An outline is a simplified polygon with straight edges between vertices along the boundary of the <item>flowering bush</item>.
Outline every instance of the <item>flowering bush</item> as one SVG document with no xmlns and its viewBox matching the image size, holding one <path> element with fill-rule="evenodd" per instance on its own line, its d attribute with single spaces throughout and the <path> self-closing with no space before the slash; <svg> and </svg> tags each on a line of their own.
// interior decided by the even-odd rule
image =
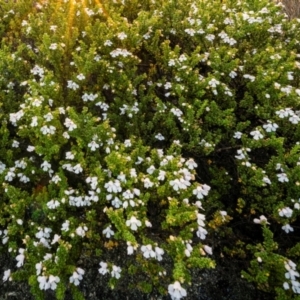
<svg viewBox="0 0 300 300">
<path fill-rule="evenodd" d="M 281 8 L 268 1 L 169 1 L 109 1 L 105 4 L 98 1 L 24 1 L 1 4 L 0 117 L 1 124 L 0 161 L 1 200 L 0 205 L 0 253 L 10 253 L 16 260 L 15 268 L 4 271 L 3 280 L 28 280 L 36 299 L 43 299 L 45 290 L 54 290 L 58 299 L 64 299 L 66 289 L 70 289 L 76 299 L 82 299 L 79 286 L 85 275 L 84 259 L 90 257 L 99 258 L 99 276 L 109 277 L 110 288 L 116 287 L 119 280 L 135 279 L 134 287 L 144 292 L 155 290 L 177 299 L 187 296 L 193 268 L 210 268 L 224 258 L 241 257 L 247 264 L 242 276 L 264 291 L 276 294 L 278 299 L 287 299 L 300 292 L 297 267 L 300 253 L 297 235 L 300 210 L 300 126 L 300 65 L 299 20 L 288 20 L 281 12 Z"/>
</svg>

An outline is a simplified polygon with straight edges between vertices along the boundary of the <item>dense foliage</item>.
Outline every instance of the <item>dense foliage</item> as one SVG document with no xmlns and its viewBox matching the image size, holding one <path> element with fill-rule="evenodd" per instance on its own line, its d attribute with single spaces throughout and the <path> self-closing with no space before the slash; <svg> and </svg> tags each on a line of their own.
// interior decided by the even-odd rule
<svg viewBox="0 0 300 300">
<path fill-rule="evenodd" d="M 1 2 L 0 48 L 0 183 L 0 255 L 9 252 L 16 260 L 16 267 L 3 273 L 3 281 L 28 280 L 36 299 L 43 299 L 45 290 L 55 290 L 57 299 L 64 299 L 65 289 L 71 289 L 75 299 L 82 299 L 80 285 L 85 273 L 84 258 L 95 257 L 99 260 L 99 275 L 109 277 L 109 284 L 113 289 L 122 280 L 134 283 L 134 287 L 146 293 L 154 290 L 177 299 L 187 296 L 192 268 L 211 268 L 222 259 L 243 259 L 245 268 L 241 275 L 260 289 L 275 295 L 279 299 L 299 299 L 300 285 L 297 267 L 300 254 L 299 231 L 300 199 L 300 60 L 300 19 L 289 20 L 273 2 L 262 0 L 241 1 L 193 0 L 100 1 L 94 0 L 36 1 Z"/>
</svg>

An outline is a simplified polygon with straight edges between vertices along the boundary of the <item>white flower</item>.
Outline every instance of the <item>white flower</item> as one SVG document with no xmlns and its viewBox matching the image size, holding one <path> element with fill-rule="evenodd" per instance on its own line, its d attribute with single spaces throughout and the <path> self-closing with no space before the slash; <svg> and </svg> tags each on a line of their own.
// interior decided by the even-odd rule
<svg viewBox="0 0 300 300">
<path fill-rule="evenodd" d="M 55 234 L 51 243 L 51 244 L 55 244 L 56 243 L 60 240 L 61 236 L 57 234 Z"/>
<path fill-rule="evenodd" d="M 152 227 L 152 225 L 150 221 L 146 220 L 145 222 L 145 226 L 148 227 Z"/>
<path fill-rule="evenodd" d="M 289 182 L 289 180 L 286 174 L 284 173 L 279 173 L 281 174 L 277 174 L 278 180 L 279 181 L 283 183 L 285 182 Z"/>
<path fill-rule="evenodd" d="M 23 267 L 25 256 L 24 254 L 25 250 L 26 249 L 21 248 L 20 247 L 19 252 L 20 253 L 16 258 L 17 262 L 18 261 L 17 266 L 19 269 L 22 265 Z"/>
<path fill-rule="evenodd" d="M 0 174 L 2 174 L 6 167 L 6 165 L 0 161 Z"/>
<path fill-rule="evenodd" d="M 170 59 L 168 63 L 168 66 L 175 66 L 175 60 L 174 59 Z"/>
<path fill-rule="evenodd" d="M 77 90 L 79 87 L 79 85 L 71 80 L 69 80 L 67 81 L 68 85 L 67 83 L 67 88 L 69 88 L 73 90 Z"/>
<path fill-rule="evenodd" d="M 56 31 L 57 27 L 56 25 L 51 25 L 50 28 L 51 31 Z"/>
<path fill-rule="evenodd" d="M 80 74 L 75 77 L 79 80 L 84 80 L 85 78 L 85 77 L 82 73 Z"/>
<path fill-rule="evenodd" d="M 141 164 L 144 160 L 143 158 L 139 157 L 137 157 L 137 159 L 138 161 L 134 163 L 137 165 Z M 135 169 L 131 169 L 131 172 L 134 172 L 136 175 L 136 170 Z M 135 177 L 137 176 L 132 176 L 132 175 L 130 176 Z"/>
<path fill-rule="evenodd" d="M 82 97 L 82 100 L 85 102 L 90 101 L 94 101 L 98 96 L 98 94 L 92 94 L 92 93 L 90 94 L 84 93 Z M 101 106 L 98 104 L 103 102 L 99 102 L 95 105 L 99 106 L 97 105 Z M 104 105 L 106 107 L 105 105 L 107 104 L 103 103 L 102 105 Z"/>
<path fill-rule="evenodd" d="M 117 36 L 120 40 L 124 40 L 126 37 L 127 39 L 127 37 L 126 33 L 122 32 L 117 35 Z"/>
<path fill-rule="evenodd" d="M 106 40 L 104 43 L 105 46 L 111 46 L 113 44 L 110 40 Z"/>
<path fill-rule="evenodd" d="M 206 238 L 207 233 L 208 233 L 206 229 L 200 226 L 199 225 L 198 230 L 196 233 L 199 238 L 203 240 Z"/>
<path fill-rule="evenodd" d="M 205 36 L 206 39 L 212 42 L 215 38 L 215 35 L 211 34 L 207 34 L 209 35 Z"/>
<path fill-rule="evenodd" d="M 197 186 L 197 188 L 193 190 L 193 195 L 197 195 L 195 196 L 199 199 L 203 199 L 203 197 L 208 195 L 209 190 L 210 192 L 211 187 L 205 184 L 204 184 L 202 185 Z"/>
<path fill-rule="evenodd" d="M 237 150 L 237 152 L 238 156 L 237 154 L 235 157 L 240 160 L 245 159 L 246 159 L 246 156 L 244 155 L 248 154 L 242 149 L 241 149 Z"/>
<path fill-rule="evenodd" d="M 46 172 L 50 170 L 51 170 L 51 164 L 46 161 L 44 161 L 41 165 L 42 170 Z"/>
<path fill-rule="evenodd" d="M 23 220 L 19 219 L 16 220 L 16 221 L 18 225 L 22 225 L 23 224 Z"/>
<path fill-rule="evenodd" d="M 83 278 L 83 276 L 85 272 L 83 269 L 79 268 L 77 268 L 76 271 L 74 271 L 72 275 L 69 279 L 70 283 L 72 283 L 76 286 L 77 286 L 81 283 L 80 282 Z"/>
<path fill-rule="evenodd" d="M 286 282 L 284 282 L 283 287 L 286 291 L 287 290 L 290 288 L 288 283 Z"/>
<path fill-rule="evenodd" d="M 37 281 L 38 279 L 39 285 L 40 290 L 45 290 L 49 289 L 50 285 L 47 281 L 47 276 L 38 276 Z"/>
<path fill-rule="evenodd" d="M 180 117 L 184 114 L 183 113 L 179 108 L 172 108 L 170 111 L 172 114 L 178 117 Z"/>
<path fill-rule="evenodd" d="M 40 228 L 39 226 L 38 230 L 39 228 L 39 232 L 35 234 L 36 238 L 40 239 L 44 237 L 45 238 L 49 238 L 50 236 L 50 232 L 51 234 L 52 230 L 51 228 L 44 227 L 46 228 Z"/>
<path fill-rule="evenodd" d="M 54 209 L 60 206 L 60 204 L 58 200 L 52 200 L 48 202 L 47 205 L 49 209 Z"/>
<path fill-rule="evenodd" d="M 150 33 L 147 33 L 143 35 L 143 38 L 147 40 L 148 39 L 150 38 Z"/>
<path fill-rule="evenodd" d="M 134 246 L 130 243 L 132 242 L 127 242 L 127 253 L 128 255 L 132 255 L 137 248 L 137 246 Z"/>
<path fill-rule="evenodd" d="M 130 203 L 130 206 L 134 207 L 136 205 L 134 201 L 135 200 L 131 200 L 123 202 L 123 208 L 125 208 L 126 209 Z"/>
<path fill-rule="evenodd" d="M 147 173 L 151 175 L 152 173 L 153 175 L 153 172 L 157 169 L 152 165 L 146 170 L 147 172 Z"/>
<path fill-rule="evenodd" d="M 282 228 L 286 233 L 293 232 L 294 231 L 293 226 L 292 228 L 289 224 L 285 224 L 287 225 L 282 226 Z"/>
<path fill-rule="evenodd" d="M 29 145 L 26 150 L 29 152 L 33 152 L 35 149 L 35 147 L 30 145 Z"/>
<path fill-rule="evenodd" d="M 161 133 L 157 133 L 159 134 L 155 135 L 155 138 L 161 141 L 166 139 L 165 138 Z"/>
<path fill-rule="evenodd" d="M 109 272 L 107 263 L 103 262 L 101 262 L 98 264 L 102 267 L 98 269 L 99 273 L 103 275 L 104 275 Z"/>
<path fill-rule="evenodd" d="M 85 11 L 86 13 L 89 17 L 94 15 L 95 13 L 92 9 L 85 7 Z"/>
<path fill-rule="evenodd" d="M 142 253 L 143 251 L 143 256 L 146 258 L 152 258 L 150 257 L 155 258 L 156 256 L 156 254 L 154 250 L 153 252 L 152 245 L 150 244 L 146 245 L 143 245 L 141 248 Z"/>
<path fill-rule="evenodd" d="M 94 59 L 96 62 L 100 61 L 101 57 L 100 55 L 96 55 L 94 58 Z"/>
<path fill-rule="evenodd" d="M 263 136 L 260 132 L 259 130 L 255 130 L 255 131 L 250 132 L 250 135 L 252 135 L 254 140 L 258 140 L 263 138 Z"/>
<path fill-rule="evenodd" d="M 219 86 L 220 82 L 214 78 L 212 78 L 208 83 L 208 85 L 212 87 L 212 88 L 216 88 L 218 84 Z"/>
<path fill-rule="evenodd" d="M 255 80 L 255 76 L 248 74 L 243 75 L 244 78 L 249 79 L 250 79 L 251 83 L 252 82 Z"/>
<path fill-rule="evenodd" d="M 73 172 L 76 174 L 78 174 L 82 172 L 83 170 L 83 169 L 80 164 L 78 164 L 73 167 Z"/>
<path fill-rule="evenodd" d="M 291 279 L 293 285 L 294 285 L 293 281 L 295 281 L 297 276 L 298 277 L 299 277 L 299 273 L 296 271 L 295 270 L 295 269 L 290 268 L 285 274 L 286 279 Z M 299 286 L 298 283 L 297 285 Z"/>
<path fill-rule="evenodd" d="M 276 116 L 277 114 L 279 118 L 283 118 L 285 117 L 292 116 L 294 115 L 294 111 L 290 108 L 286 108 L 275 112 L 276 114 Z"/>
<path fill-rule="evenodd" d="M 213 254 L 212 249 L 212 248 L 207 245 L 204 245 L 203 247 L 206 253 L 210 255 L 212 255 Z"/>
<path fill-rule="evenodd" d="M 300 120 L 299 116 L 295 114 L 289 117 L 289 121 L 293 124 L 298 124 Z"/>
<path fill-rule="evenodd" d="M 60 278 L 57 276 L 49 275 L 49 277 L 48 284 L 50 285 L 50 289 L 55 290 L 57 286 L 57 282 L 58 283 L 60 282 Z"/>
<path fill-rule="evenodd" d="M 54 182 L 56 184 L 61 181 L 61 177 L 60 179 L 59 175 L 56 175 L 52 177 L 51 182 Z"/>
<path fill-rule="evenodd" d="M 36 107 L 40 107 L 42 103 L 43 99 L 44 100 L 42 96 L 40 99 L 34 99 L 32 102 L 32 106 Z"/>
<path fill-rule="evenodd" d="M 4 230 L 3 231 L 2 244 L 6 244 L 8 242 L 9 238 L 7 235 L 8 234 L 8 230 L 6 229 Z M 2 231 L 0 229 L 0 237 L 2 235 Z"/>
<path fill-rule="evenodd" d="M 10 181 L 12 181 L 15 176 L 16 176 L 15 172 L 15 168 L 10 168 L 5 177 L 5 180 Z"/>
<path fill-rule="evenodd" d="M 122 191 L 121 185 L 119 180 L 115 180 L 114 182 L 112 181 L 108 181 L 110 182 L 105 183 L 104 187 L 106 188 L 109 193 L 117 193 Z"/>
<path fill-rule="evenodd" d="M 190 257 L 191 254 L 193 250 L 193 248 L 190 243 L 187 243 L 186 246 L 185 252 L 184 250 L 186 256 L 189 257 Z"/>
<path fill-rule="evenodd" d="M 63 107 L 59 107 L 58 109 L 60 114 L 65 114 L 65 109 Z"/>
<path fill-rule="evenodd" d="M 33 69 L 31 71 L 32 74 L 35 75 L 40 75 L 38 76 L 43 77 L 44 72 L 43 68 L 42 68 L 37 65 L 35 65 Z"/>
<path fill-rule="evenodd" d="M 90 185 L 93 191 L 94 190 L 97 188 L 98 182 L 98 177 L 96 176 L 92 177 L 87 177 L 86 179 L 86 183 L 90 184 Z"/>
<path fill-rule="evenodd" d="M 11 279 L 11 270 L 9 269 L 5 271 L 4 272 L 3 280 L 4 282 L 8 280 L 10 281 Z"/>
<path fill-rule="evenodd" d="M 261 215 L 258 220 L 256 217 L 253 221 L 255 222 L 253 223 L 260 224 L 265 224 L 263 223 L 267 224 L 271 224 L 267 221 L 267 218 L 263 215 Z"/>
<path fill-rule="evenodd" d="M 68 129 L 70 131 L 72 131 L 77 128 L 77 126 L 71 119 L 67 118 L 66 117 L 64 124 Z"/>
<path fill-rule="evenodd" d="M 46 261 L 52 259 L 52 254 L 50 253 L 46 253 L 46 255 L 44 255 L 43 259 L 44 257 L 44 261 Z"/>
<path fill-rule="evenodd" d="M 270 179 L 266 176 L 264 176 L 262 180 L 263 182 L 267 184 L 271 184 L 271 183 Z"/>
<path fill-rule="evenodd" d="M 84 237 L 86 233 L 86 231 L 89 229 L 85 226 L 78 226 L 80 227 L 76 228 L 76 231 L 75 231 L 78 236 Z"/>
<path fill-rule="evenodd" d="M 30 182 L 30 181 L 29 177 L 28 177 L 21 173 L 18 173 L 18 175 L 20 182 L 24 182 L 25 183 Z"/>
<path fill-rule="evenodd" d="M 131 147 L 132 145 L 130 139 L 128 139 L 124 141 L 124 146 L 127 147 Z"/>
<path fill-rule="evenodd" d="M 61 230 L 64 231 L 69 231 L 69 229 L 70 221 L 66 220 L 62 225 Z"/>
<path fill-rule="evenodd" d="M 198 164 L 197 166 L 197 162 L 196 164 L 195 161 L 191 158 L 189 159 L 185 162 L 185 164 L 188 168 L 189 169 L 191 170 L 197 168 Z"/>
<path fill-rule="evenodd" d="M 201 201 L 197 201 L 193 204 L 198 208 L 204 210 L 202 206 L 202 205 Z M 188 199 L 187 198 L 187 200 L 188 200 Z"/>
<path fill-rule="evenodd" d="M 111 225 L 109 226 L 101 232 L 107 237 L 105 238 L 109 238 L 114 235 L 114 231 L 112 230 L 111 229 Z"/>
<path fill-rule="evenodd" d="M 65 154 L 67 160 L 68 159 L 73 160 L 75 156 L 71 151 L 67 151 Z"/>
<path fill-rule="evenodd" d="M 124 49 L 123 49 L 118 48 L 110 52 L 110 55 L 114 58 L 120 56 L 126 57 L 131 56 L 132 56 L 132 52 L 131 54 L 128 50 Z"/>
<path fill-rule="evenodd" d="M 194 36 L 196 32 L 193 28 L 189 28 L 184 30 L 188 35 L 193 36 Z"/>
<path fill-rule="evenodd" d="M 181 184 L 179 180 L 177 179 L 173 180 L 172 180 L 169 182 L 171 186 L 172 186 L 175 191 L 177 191 L 181 188 Z"/>
<path fill-rule="evenodd" d="M 227 212 L 225 211 L 220 211 L 221 217 L 222 215 L 222 220 L 226 220 L 225 219 L 227 215 Z"/>
<path fill-rule="evenodd" d="M 289 207 L 285 207 L 279 210 L 279 216 L 284 217 L 284 216 L 288 218 L 290 218 L 292 216 L 293 210 Z"/>
<path fill-rule="evenodd" d="M 162 248 L 156 247 L 155 248 L 156 259 L 159 261 L 161 261 L 163 259 L 162 256 L 164 254 L 164 250 Z"/>
<path fill-rule="evenodd" d="M 130 242 L 127 242 L 128 245 L 127 248 L 127 253 L 128 255 L 132 255 L 134 252 L 134 247 L 130 244 L 128 244 Z"/>
<path fill-rule="evenodd" d="M 171 299 L 174 300 L 180 300 L 182 298 L 187 296 L 187 292 L 186 291 L 177 280 L 176 282 L 175 280 L 174 284 L 170 284 L 168 287 L 168 292 L 171 296 Z"/>
<path fill-rule="evenodd" d="M 18 141 L 14 140 L 13 139 L 12 147 L 14 148 L 18 148 L 20 143 Z"/>
<path fill-rule="evenodd" d="M 56 50 L 57 48 L 57 43 L 52 43 L 49 48 L 50 49 L 52 50 Z"/>
<path fill-rule="evenodd" d="M 266 131 L 267 132 L 275 132 L 279 126 L 275 123 L 271 123 L 269 120 L 268 123 L 263 125 L 263 127 Z"/>
<path fill-rule="evenodd" d="M 134 195 L 129 189 L 127 190 L 126 191 L 122 193 L 122 195 L 124 198 L 125 199 L 133 199 L 134 197 Z"/>
<path fill-rule="evenodd" d="M 129 227 L 131 228 L 129 229 L 136 231 L 138 228 L 139 227 L 143 224 L 140 223 L 142 222 L 137 219 L 135 218 L 137 217 L 132 216 L 131 219 L 126 221 L 126 225 Z"/>
<path fill-rule="evenodd" d="M 146 188 L 150 188 L 155 184 L 152 182 L 151 181 L 149 178 L 145 178 L 144 181 L 144 187 Z"/>
<path fill-rule="evenodd" d="M 204 220 L 205 222 L 205 215 L 198 213 L 197 214 L 197 221 L 198 225 L 204 227 L 205 225 Z"/>
<path fill-rule="evenodd" d="M 65 132 L 61 135 L 66 139 L 69 139 L 70 137 L 68 133 L 69 132 Z"/>
<path fill-rule="evenodd" d="M 166 173 L 165 171 L 161 170 L 159 172 L 158 180 L 163 181 L 165 179 Z"/>
<path fill-rule="evenodd" d="M 55 127 L 51 125 L 49 126 L 43 125 L 45 126 L 41 127 L 40 131 L 45 135 L 49 134 L 51 135 L 55 133 L 56 129 Z"/>
<path fill-rule="evenodd" d="M 126 177 L 125 173 L 124 175 L 123 172 L 121 172 L 117 177 L 117 179 L 121 181 L 121 182 L 125 182 L 126 183 L 127 182 Z"/>
<path fill-rule="evenodd" d="M 121 277 L 120 272 L 121 274 L 121 268 L 117 266 L 113 265 L 112 268 L 111 272 L 111 276 L 117 278 L 115 279 L 119 279 Z"/>
<path fill-rule="evenodd" d="M 229 74 L 229 75 L 231 78 L 235 78 L 237 75 L 238 74 L 234 71 L 231 71 Z"/>
</svg>

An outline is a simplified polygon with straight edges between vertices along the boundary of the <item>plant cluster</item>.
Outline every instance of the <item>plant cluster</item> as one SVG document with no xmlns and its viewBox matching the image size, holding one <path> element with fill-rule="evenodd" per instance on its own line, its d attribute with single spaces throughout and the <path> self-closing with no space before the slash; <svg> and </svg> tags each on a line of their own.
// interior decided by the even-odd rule
<svg viewBox="0 0 300 300">
<path fill-rule="evenodd" d="M 64 299 L 66 289 L 71 289 L 75 299 L 83 299 L 79 286 L 85 275 L 84 258 L 95 257 L 99 260 L 99 275 L 108 278 L 110 287 L 116 289 L 119 280 L 134 278 L 134 287 L 146 293 L 157 291 L 176 300 L 187 296 L 193 268 L 211 268 L 222 259 L 240 258 L 246 261 L 242 276 L 260 289 L 275 295 L 279 299 L 290 299 L 300 293 L 300 281 L 297 269 L 300 253 L 299 232 L 300 198 L 300 62 L 299 19 L 289 20 L 281 11 L 281 7 L 267 0 L 237 1 L 186 0 L 108 1 L 104 3 L 96 0 L 33 1 L 22 0 L 1 4 L 0 48 L 0 183 L 0 253 L 10 253 L 16 262 L 15 268 L 6 270 L 2 278 L 8 285 L 10 280 L 27 280 L 36 299 L 44 299 L 46 289 L 55 291 L 57 299 Z"/>
</svg>

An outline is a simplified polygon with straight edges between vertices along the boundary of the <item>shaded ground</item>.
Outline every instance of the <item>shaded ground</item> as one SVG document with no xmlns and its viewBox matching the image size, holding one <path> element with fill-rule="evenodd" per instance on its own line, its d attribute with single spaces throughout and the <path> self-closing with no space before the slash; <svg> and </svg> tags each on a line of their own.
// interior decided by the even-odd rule
<svg viewBox="0 0 300 300">
<path fill-rule="evenodd" d="M 193 273 L 193 284 L 188 290 L 188 297 L 183 298 L 187 300 L 270 300 L 274 299 L 274 295 L 265 294 L 259 291 L 251 284 L 242 279 L 240 275 L 240 271 L 234 263 L 229 261 L 223 263 L 215 269 L 202 272 L 198 271 Z M 88 261 L 86 264 L 86 273 L 80 287 L 84 295 L 86 300 L 166 300 L 171 298 L 168 296 L 161 296 L 153 293 L 148 295 L 142 294 L 139 291 L 129 290 L 127 288 L 129 282 L 124 282 L 118 289 L 110 290 L 107 286 L 107 282 L 103 276 L 98 273 L 98 261 Z M 7 269 L 15 267 L 15 261 L 8 260 L 8 257 L 1 257 L 0 262 L 0 300 L 34 300 L 30 293 L 30 289 L 26 283 L 14 282 L 2 282 L 3 271 Z M 46 300 L 54 300 L 55 298 L 53 293 L 47 291 L 46 296 Z M 65 300 L 73 300 L 71 295 L 67 294 Z"/>
</svg>

